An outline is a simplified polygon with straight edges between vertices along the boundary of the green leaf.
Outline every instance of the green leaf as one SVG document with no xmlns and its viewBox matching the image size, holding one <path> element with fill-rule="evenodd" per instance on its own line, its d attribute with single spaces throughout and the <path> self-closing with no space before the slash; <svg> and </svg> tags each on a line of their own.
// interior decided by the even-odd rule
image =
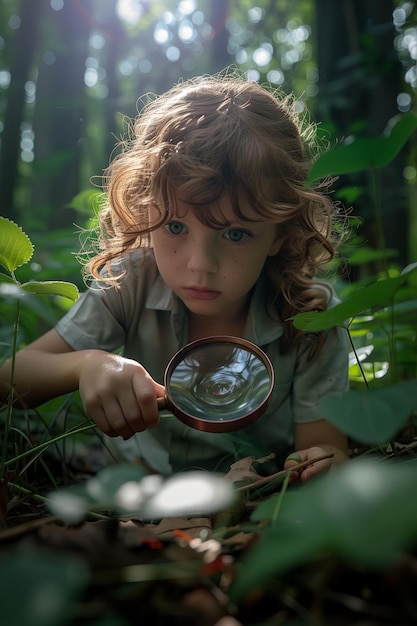
<svg viewBox="0 0 417 626">
<path fill-rule="evenodd" d="M 69 299 L 74 302 L 78 299 L 79 293 L 77 287 L 71 283 L 63 281 L 31 281 L 21 285 L 21 289 L 28 293 L 43 295 L 49 295 L 60 296 Z"/>
<path fill-rule="evenodd" d="M 68 616 L 73 614 L 74 602 L 81 596 L 89 581 L 89 573 L 87 564 L 79 557 L 62 553 L 54 554 L 47 549 L 40 550 L 27 548 L 11 551 L 3 555 L 0 567 L 0 592 L 1 622 L 2 626 L 61 626 L 68 625 L 71 621 Z"/>
<path fill-rule="evenodd" d="M 410 273 L 417 269 L 417 261 L 408 265 L 403 269 L 401 273 L 402 275 Z"/>
<path fill-rule="evenodd" d="M 67 205 L 66 204 L 67 208 L 72 208 L 83 214 L 93 217 L 97 213 L 96 208 L 104 196 L 103 192 L 95 190 L 88 189 L 82 191 L 75 195 Z"/>
<path fill-rule="evenodd" d="M 409 418 L 413 410 L 417 408 L 417 381 L 413 380 L 394 385 L 373 389 L 351 390 L 338 396 L 327 396 L 320 402 L 319 407 L 320 414 L 350 437 L 362 443 L 369 445 L 378 445 L 386 443 L 393 439 Z"/>
<path fill-rule="evenodd" d="M 34 247 L 30 239 L 22 230 L 19 226 L 12 221 L 0 216 L 0 264 L 10 272 L 14 272 L 17 268 L 30 260 L 33 254 Z"/>
<path fill-rule="evenodd" d="M 376 261 L 397 257 L 399 255 L 399 251 L 394 249 L 377 250 L 369 247 L 364 247 L 360 248 L 356 248 L 350 256 L 349 263 L 352 265 L 358 265 L 370 263 Z"/>
<path fill-rule="evenodd" d="M 358 138 L 349 144 L 337 145 L 319 157 L 310 170 L 308 181 L 309 185 L 315 180 L 331 176 L 345 174 L 376 168 L 382 168 L 389 164 L 399 152 L 417 127 L 417 115 L 410 112 L 400 117 L 398 121 L 393 125 L 388 136 L 382 136 L 368 139 Z"/>
<path fill-rule="evenodd" d="M 8 275 L 1 272 L 0 273 L 0 283 L 16 284 L 12 277 Z"/>
<path fill-rule="evenodd" d="M 367 310 L 377 306 L 385 306 L 391 304 L 393 297 L 400 286 L 404 283 L 407 278 L 407 272 L 395 277 L 378 281 L 355 291 L 351 294 L 341 303 L 323 312 L 311 312 L 298 314 L 292 318 L 295 328 L 311 332 L 318 332 L 326 330 L 336 326 L 346 327 L 346 322 L 352 318 Z"/>
<path fill-rule="evenodd" d="M 417 544 L 417 499 L 414 494 L 417 477 L 417 463 L 390 463 L 362 458 L 350 461 L 329 473 L 305 484 L 285 496 L 276 526 L 263 530 L 261 538 L 248 553 L 242 562 L 240 572 L 231 590 L 231 601 L 239 601 L 251 590 L 270 583 L 272 576 L 280 576 L 302 564 L 329 553 L 348 562 L 373 570 L 384 568 L 397 561 L 399 556 L 404 549 Z M 255 521 L 273 520 L 277 495 L 273 497 L 258 507 L 251 519 Z"/>
</svg>

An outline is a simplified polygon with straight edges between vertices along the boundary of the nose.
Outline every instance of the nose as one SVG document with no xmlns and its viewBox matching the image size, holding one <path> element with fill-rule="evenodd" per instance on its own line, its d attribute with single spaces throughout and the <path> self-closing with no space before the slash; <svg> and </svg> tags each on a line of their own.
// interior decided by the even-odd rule
<svg viewBox="0 0 417 626">
<path fill-rule="evenodd" d="M 219 255 L 215 241 L 211 238 L 206 239 L 204 238 L 196 238 L 190 243 L 188 253 L 188 269 L 194 272 L 205 274 L 206 273 L 215 273 L 218 271 L 219 263 Z"/>
</svg>

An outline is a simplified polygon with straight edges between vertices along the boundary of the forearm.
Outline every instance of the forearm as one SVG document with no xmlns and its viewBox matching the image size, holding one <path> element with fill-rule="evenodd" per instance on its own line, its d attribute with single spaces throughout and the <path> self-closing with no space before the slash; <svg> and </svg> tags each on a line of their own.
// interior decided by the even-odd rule
<svg viewBox="0 0 417 626">
<path fill-rule="evenodd" d="M 296 450 L 303 450 L 315 447 L 320 448 L 333 455 L 332 460 L 332 465 L 338 465 L 349 459 L 349 454 L 347 437 L 333 425 L 323 419 L 318 421 L 301 424 L 296 424 L 295 433 L 295 442 Z"/>
<path fill-rule="evenodd" d="M 14 397 L 14 405 L 20 408 L 25 408 L 37 406 L 52 398 L 74 391 L 78 389 L 80 368 L 85 359 L 90 358 L 95 351 L 90 350 L 80 351 L 71 351 L 63 353 L 49 353 L 33 348 L 26 348 L 16 354 L 13 383 Z M 0 369 L 0 395 L 2 402 L 4 402 L 10 391 L 12 383 L 12 363 L 10 358 Z"/>
</svg>

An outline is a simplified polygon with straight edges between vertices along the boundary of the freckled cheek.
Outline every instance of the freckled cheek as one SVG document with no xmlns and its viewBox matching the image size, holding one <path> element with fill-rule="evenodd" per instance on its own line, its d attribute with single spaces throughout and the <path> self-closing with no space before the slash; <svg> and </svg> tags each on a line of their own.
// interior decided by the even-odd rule
<svg viewBox="0 0 417 626">
<path fill-rule="evenodd" d="M 175 249 L 171 249 L 167 255 L 167 263 L 169 268 L 171 272 L 180 272 L 181 270 L 182 259 L 180 254 L 178 248 L 173 248 Z"/>
</svg>

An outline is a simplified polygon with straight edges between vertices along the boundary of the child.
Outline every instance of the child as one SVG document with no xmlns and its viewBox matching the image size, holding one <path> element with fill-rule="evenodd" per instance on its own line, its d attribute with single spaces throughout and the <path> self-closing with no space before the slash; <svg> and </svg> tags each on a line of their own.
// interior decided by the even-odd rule
<svg viewBox="0 0 417 626">
<path fill-rule="evenodd" d="M 194 467 L 225 471 L 240 456 L 276 454 L 275 470 L 294 465 L 296 461 L 286 458 L 294 449 L 303 461 L 328 452 L 334 456 L 306 468 L 297 478 L 305 480 L 348 458 L 346 437 L 320 416 L 317 406 L 322 396 L 347 389 L 347 340 L 340 329 L 316 335 L 296 331 L 289 318 L 299 312 L 325 309 L 335 303 L 331 288 L 315 279 L 320 266 L 333 258 L 335 251 L 334 207 L 326 195 L 305 185 L 314 149 L 312 127 L 299 120 L 292 100 L 237 77 L 204 77 L 179 84 L 147 105 L 134 124 L 133 133 L 106 171 L 107 204 L 100 213 L 101 232 L 100 249 L 88 265 L 95 282 L 54 328 L 17 354 L 14 391 L 17 406 L 36 406 L 52 397 L 79 389 L 85 412 L 115 442 L 120 459 L 135 460 L 162 474 Z M 230 335 L 246 338 L 260 346 L 272 361 L 276 380 L 268 409 L 258 422 L 230 435 L 206 433 L 189 428 L 174 418 L 159 417 L 157 398 L 164 395 L 163 374 L 168 361 L 177 350 L 193 340 L 214 335 Z M 10 379 L 10 363 L 4 364 L 0 376 L 4 386 Z"/>
</svg>

